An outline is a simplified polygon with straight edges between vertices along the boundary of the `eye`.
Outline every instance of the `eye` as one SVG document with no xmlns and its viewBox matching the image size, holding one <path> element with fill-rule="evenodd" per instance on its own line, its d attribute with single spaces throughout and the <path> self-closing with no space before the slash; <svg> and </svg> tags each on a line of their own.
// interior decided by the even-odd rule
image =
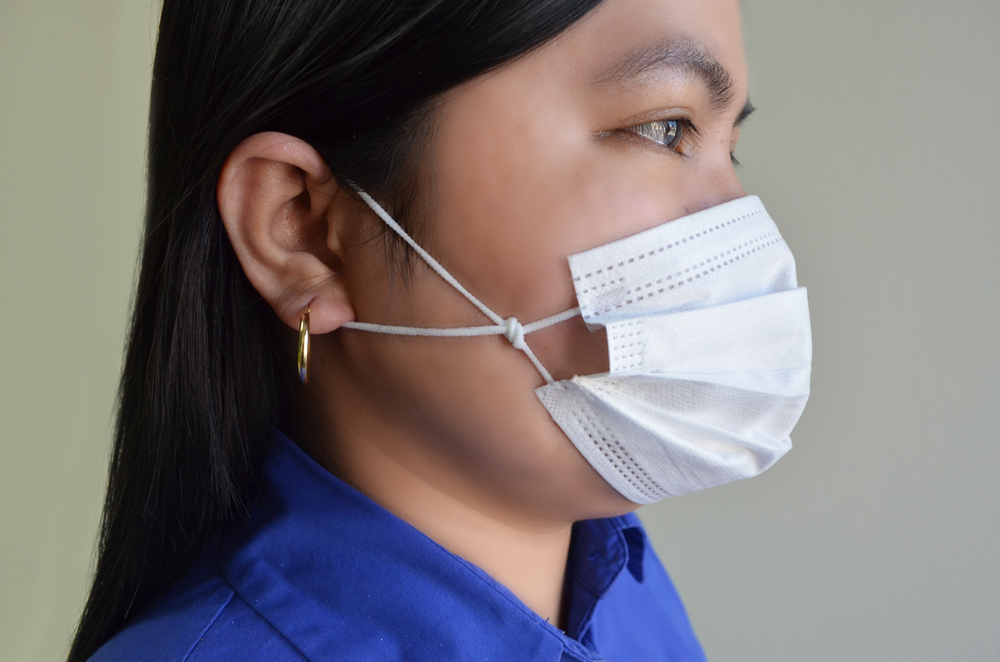
<svg viewBox="0 0 1000 662">
<path fill-rule="evenodd" d="M 628 130 L 669 149 L 676 151 L 683 141 L 684 135 L 688 127 L 686 122 L 679 120 L 662 120 L 634 126 L 629 128 Z"/>
</svg>

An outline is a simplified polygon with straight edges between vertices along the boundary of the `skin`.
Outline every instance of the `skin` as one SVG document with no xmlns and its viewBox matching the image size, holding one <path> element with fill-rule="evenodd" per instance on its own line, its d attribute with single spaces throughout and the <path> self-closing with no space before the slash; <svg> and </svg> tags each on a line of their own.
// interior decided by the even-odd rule
<svg viewBox="0 0 1000 662">
<path fill-rule="evenodd" d="M 250 137 L 233 151 L 219 179 L 219 203 L 226 229 L 249 280 L 286 324 L 297 331 L 301 309 L 310 307 L 313 342 L 310 381 L 300 390 L 293 437 L 327 469 L 451 551 L 485 569 L 542 617 L 564 626 L 563 583 L 573 521 L 622 514 L 637 507 L 613 490 L 584 460 L 532 393 L 544 381 L 526 357 L 502 337 L 452 339 L 397 337 L 339 328 L 351 320 L 421 327 L 472 326 L 491 322 L 419 260 L 406 286 L 390 276 L 380 238 L 381 221 L 351 193 L 340 188 L 320 156 L 308 144 L 288 135 L 264 133 Z M 748 90 L 738 0 L 608 0 L 568 31 L 526 56 L 449 92 L 440 102 L 432 137 L 420 165 L 422 186 L 417 209 L 419 240 L 464 286 L 498 314 L 530 322 L 576 306 L 567 256 L 744 195 L 730 160 Z M 528 344 L 557 380 L 607 370 L 607 347 L 603 332 L 592 332 L 577 318 L 527 336 Z M 719 100 L 691 67 L 669 66 L 632 75 L 615 64 L 621 57 L 666 43 L 708 54 L 729 73 L 731 98 Z M 644 122 L 683 118 L 696 126 L 674 147 L 660 146 L 629 129 Z"/>
</svg>

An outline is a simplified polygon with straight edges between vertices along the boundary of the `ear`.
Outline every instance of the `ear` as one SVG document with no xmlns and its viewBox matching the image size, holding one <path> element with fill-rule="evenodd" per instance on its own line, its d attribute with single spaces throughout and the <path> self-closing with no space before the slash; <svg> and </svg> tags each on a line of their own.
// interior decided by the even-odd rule
<svg viewBox="0 0 1000 662">
<path fill-rule="evenodd" d="M 239 261 L 251 284 L 287 325 L 297 330 L 301 310 L 308 306 L 310 310 L 310 332 L 319 334 L 327 333 L 354 319 L 354 313 L 342 274 L 343 261 L 341 252 L 350 228 L 355 201 L 343 191 L 318 152 L 300 139 L 276 132 L 254 134 L 240 143 L 229 156 L 222 169 L 217 186 L 217 197 L 222 220 Z"/>
</svg>

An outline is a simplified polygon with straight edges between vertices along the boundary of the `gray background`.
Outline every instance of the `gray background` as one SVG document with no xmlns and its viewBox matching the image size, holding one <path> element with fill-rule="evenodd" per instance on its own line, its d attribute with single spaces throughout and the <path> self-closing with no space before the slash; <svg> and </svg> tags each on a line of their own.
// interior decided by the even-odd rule
<svg viewBox="0 0 1000 662">
<path fill-rule="evenodd" d="M 1000 294 L 1000 1 L 743 0 L 753 96 L 760 111 L 748 124 L 738 151 L 746 190 L 760 195 L 797 256 L 801 282 L 809 288 L 815 341 L 813 397 L 794 435 L 795 450 L 762 477 L 646 507 L 641 513 L 713 662 L 935 661 L 950 660 L 1000 661 L 1000 351 L 997 347 Z M 0 0 L 0 597 L 0 660 L 56 660 L 62 656 L 83 599 L 101 500 L 115 387 L 141 214 L 144 127 L 156 6 L 137 0 Z"/>
</svg>

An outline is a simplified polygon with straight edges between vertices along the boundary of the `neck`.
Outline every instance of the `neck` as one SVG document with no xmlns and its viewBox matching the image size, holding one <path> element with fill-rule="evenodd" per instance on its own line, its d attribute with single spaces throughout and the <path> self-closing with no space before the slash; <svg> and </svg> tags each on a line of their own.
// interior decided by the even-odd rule
<svg viewBox="0 0 1000 662">
<path fill-rule="evenodd" d="M 382 417 L 358 415 L 363 409 L 356 407 L 338 407 L 338 414 L 326 421 L 313 415 L 297 418 L 313 424 L 297 428 L 300 443 L 325 468 L 451 552 L 476 565 L 509 590 L 538 615 L 561 629 L 565 629 L 564 585 L 572 522 L 547 520 L 513 504 L 505 508 L 503 501 L 484 494 L 480 485 L 468 484 L 460 468 L 451 466 L 441 457 L 428 457 L 426 446 L 416 447 Z M 355 414 L 347 426 L 341 415 L 348 408 Z M 334 427 L 333 418 L 342 423 Z"/>
<path fill-rule="evenodd" d="M 376 447 L 369 446 L 372 455 L 363 462 L 352 463 L 354 468 L 344 476 L 347 481 L 391 512 L 416 528 L 451 552 L 476 565 L 502 584 L 542 618 L 563 629 L 562 607 L 563 587 L 570 542 L 571 523 L 547 525 L 520 520 L 471 505 L 468 500 L 402 465 Z M 364 469 L 378 466 L 377 476 Z"/>
</svg>

